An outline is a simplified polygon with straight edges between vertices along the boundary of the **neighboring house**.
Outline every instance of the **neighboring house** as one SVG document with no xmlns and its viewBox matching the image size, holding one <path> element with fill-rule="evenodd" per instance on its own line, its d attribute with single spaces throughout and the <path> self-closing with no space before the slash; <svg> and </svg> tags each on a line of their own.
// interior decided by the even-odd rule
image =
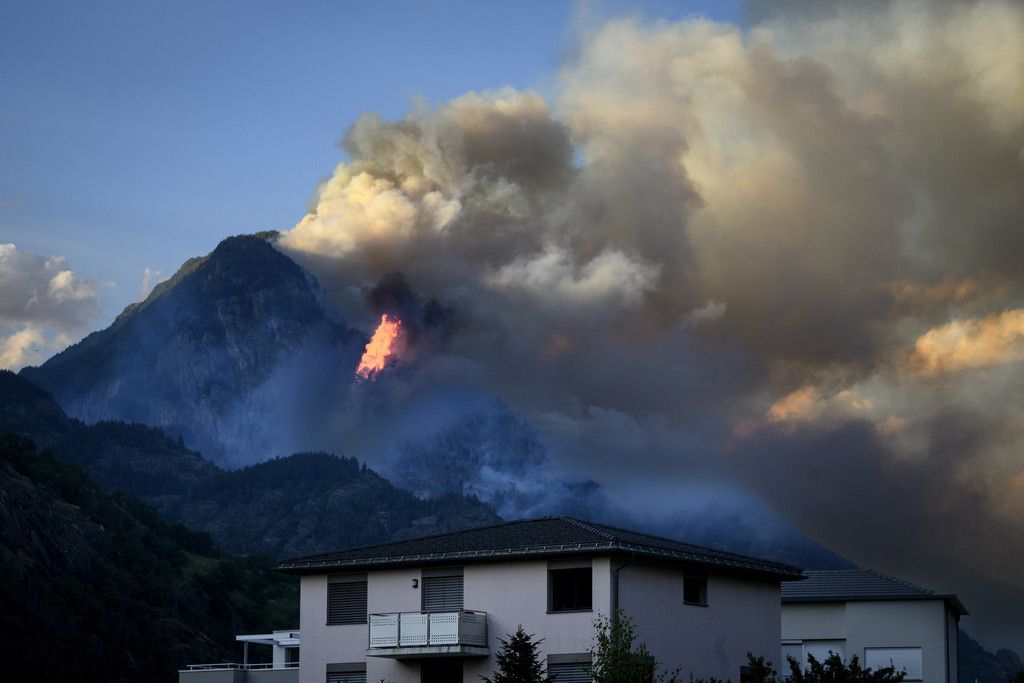
<svg viewBox="0 0 1024 683">
<path fill-rule="evenodd" d="M 807 580 L 782 585 L 782 659 L 791 656 L 805 663 L 808 653 L 820 660 L 831 650 L 847 660 L 856 654 L 864 665 L 875 668 L 893 665 L 907 673 L 907 680 L 928 683 L 953 683 L 957 682 L 959 618 L 968 612 L 954 595 L 941 595 L 871 570 L 806 571 Z"/>
<path fill-rule="evenodd" d="M 191 664 L 179 672 L 179 683 L 297 683 L 299 679 L 300 632 L 296 629 L 275 631 L 269 634 L 238 635 L 235 640 L 243 644 L 242 663 Z M 271 646 L 271 662 L 250 662 L 250 645 Z"/>
<path fill-rule="evenodd" d="M 476 680 L 495 671 L 498 641 L 522 626 L 540 640 L 549 673 L 557 683 L 588 681 L 595 618 L 621 607 L 636 623 L 639 638 L 668 670 L 681 667 L 683 675 L 739 680 L 748 650 L 777 661 L 780 632 L 780 582 L 802 578 L 801 572 L 793 567 L 565 517 L 546 517 L 290 560 L 278 568 L 301 576 L 300 625 L 302 634 L 301 683 L 447 683 Z"/>
</svg>

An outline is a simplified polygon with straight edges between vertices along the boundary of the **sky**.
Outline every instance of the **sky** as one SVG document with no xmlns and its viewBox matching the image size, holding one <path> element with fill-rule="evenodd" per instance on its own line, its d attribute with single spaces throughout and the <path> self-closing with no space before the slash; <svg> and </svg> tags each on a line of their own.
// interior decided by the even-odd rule
<svg viewBox="0 0 1024 683">
<path fill-rule="evenodd" d="M 6 2 L 0 13 L 0 240 L 36 254 L 65 257 L 74 273 L 95 283 L 99 305 L 96 326 L 107 322 L 142 292 L 146 268 L 167 277 L 188 257 L 207 253 L 224 235 L 291 226 L 302 216 L 318 182 L 344 155 L 334 144 L 361 113 L 371 110 L 391 119 L 404 114 L 417 97 L 436 104 L 467 91 L 507 86 L 547 89 L 552 73 L 573 48 L 573 26 L 603 13 L 642 13 L 670 18 L 695 12 L 727 19 L 738 12 L 735 2 L 675 3 L 578 3 L 534 1 L 520 3 L 444 2 L 180 2 Z"/>
<path fill-rule="evenodd" d="M 0 13 L 0 367 L 36 362 L 106 321 L 190 256 L 206 253 L 225 235 L 276 227 L 284 232 L 276 246 L 314 273 L 345 318 L 369 332 L 374 314 L 362 293 L 399 270 L 419 301 L 439 300 L 460 324 L 421 339 L 402 369 L 352 390 L 337 425 L 368 433 L 423 408 L 415 402 L 456 386 L 499 399 L 536 429 L 557 467 L 586 474 L 623 502 L 673 501 L 684 491 L 738 490 L 769 505 L 797 528 L 854 561 L 960 595 L 987 619 L 986 642 L 1007 646 L 1024 638 L 1023 626 L 1000 606 L 1024 603 L 1024 295 L 1024 4 L 1010 0 L 885 0 L 863 3 L 751 2 L 745 5 L 474 3 L 223 5 L 6 3 Z"/>
</svg>

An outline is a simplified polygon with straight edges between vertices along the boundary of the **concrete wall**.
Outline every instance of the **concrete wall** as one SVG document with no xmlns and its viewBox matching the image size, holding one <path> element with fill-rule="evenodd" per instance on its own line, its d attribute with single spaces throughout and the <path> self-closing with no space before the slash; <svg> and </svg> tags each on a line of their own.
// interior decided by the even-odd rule
<svg viewBox="0 0 1024 683">
<path fill-rule="evenodd" d="M 865 648 L 880 647 L 921 647 L 923 679 L 924 683 L 945 683 L 949 680 L 956 680 L 954 668 L 952 679 L 947 679 L 947 640 L 949 632 L 945 603 L 941 600 L 917 600 L 913 601 L 870 601 L 823 604 L 785 604 L 782 611 L 782 640 L 845 639 L 847 656 L 857 655 L 863 663 Z"/>
<path fill-rule="evenodd" d="M 680 667 L 683 681 L 691 673 L 699 677 L 714 677 L 737 682 L 748 651 L 777 662 L 780 650 L 780 596 L 778 583 L 758 581 L 714 575 L 708 578 L 707 607 L 683 604 L 683 570 L 676 566 L 637 562 L 628 565 L 620 573 L 620 606 L 637 624 L 638 637 L 668 672 Z"/>
<path fill-rule="evenodd" d="M 286 669 L 249 670 L 251 671 L 235 670 L 188 671 L 179 671 L 179 683 L 299 683 L 299 670 L 295 668 Z"/>
<path fill-rule="evenodd" d="M 245 683 L 246 672 L 241 670 L 212 670 L 202 671 L 199 670 L 195 671 L 179 671 L 179 683 Z"/>
</svg>

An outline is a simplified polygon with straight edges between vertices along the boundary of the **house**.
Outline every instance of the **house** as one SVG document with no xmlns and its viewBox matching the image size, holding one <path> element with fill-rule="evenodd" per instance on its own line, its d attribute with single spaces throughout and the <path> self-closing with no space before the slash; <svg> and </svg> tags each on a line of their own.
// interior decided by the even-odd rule
<svg viewBox="0 0 1024 683">
<path fill-rule="evenodd" d="M 277 631 L 267 634 L 238 635 L 235 640 L 243 644 L 242 663 L 230 663 L 192 664 L 179 671 L 179 683 L 297 683 L 299 679 L 298 673 L 300 644 L 300 632 L 295 629 Z M 270 646 L 270 662 L 250 662 L 250 649 L 251 645 Z"/>
<path fill-rule="evenodd" d="M 738 681 L 748 651 L 778 660 L 780 632 L 780 582 L 802 578 L 799 569 L 774 562 L 728 553 L 567 517 L 545 517 L 295 559 L 280 564 L 279 570 L 300 575 L 301 683 L 423 683 L 473 681 L 494 672 L 498 641 L 521 625 L 540 640 L 549 673 L 557 683 L 588 681 L 595 618 L 619 607 L 635 621 L 639 637 L 666 668 Z"/>
<path fill-rule="evenodd" d="M 876 668 L 893 665 L 907 673 L 907 680 L 928 683 L 953 683 L 957 682 L 959 618 L 969 613 L 955 595 L 939 594 L 871 570 L 806 571 L 807 581 L 782 584 L 782 657 L 791 656 L 803 662 L 810 653 L 820 660 L 831 650 L 846 659 L 856 655 L 866 667 Z"/>
</svg>

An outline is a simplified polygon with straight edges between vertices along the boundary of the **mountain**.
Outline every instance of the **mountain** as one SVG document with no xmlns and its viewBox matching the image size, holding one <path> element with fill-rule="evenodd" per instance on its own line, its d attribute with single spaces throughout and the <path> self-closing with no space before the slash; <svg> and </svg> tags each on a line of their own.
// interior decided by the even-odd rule
<svg viewBox="0 0 1024 683">
<path fill-rule="evenodd" d="M 219 544 L 235 553 L 262 553 L 279 558 L 453 530 L 501 521 L 492 508 L 472 497 L 450 494 L 420 498 L 392 484 L 355 460 L 322 453 L 297 454 L 232 471 L 223 470 L 188 448 L 178 439 L 169 439 L 160 429 L 111 421 L 88 425 L 67 416 L 45 391 L 12 372 L 0 371 L 0 434 L 10 432 L 28 436 L 64 460 L 80 465 L 104 488 L 126 490 L 154 507 L 165 520 L 182 523 L 190 528 L 210 533 Z"/>
<path fill-rule="evenodd" d="M 1024 676 L 1024 661 L 1014 652 L 1003 648 L 993 653 L 986 650 L 962 628 L 959 632 L 958 654 L 959 668 L 959 679 L 965 683 L 1007 683 L 1012 675 Z"/>
<path fill-rule="evenodd" d="M 188 260 L 173 277 L 155 287 L 145 300 L 128 306 L 108 328 L 92 334 L 37 367 L 24 368 L 21 374 L 51 393 L 68 414 L 83 421 L 118 420 L 159 427 L 218 462 L 231 466 L 245 465 L 291 449 L 302 440 L 303 424 L 315 424 L 337 384 L 328 369 L 332 368 L 350 378 L 365 342 L 361 334 L 348 328 L 325 304 L 315 279 L 271 245 L 273 234 L 229 237 L 221 242 L 209 255 Z"/>
<path fill-rule="evenodd" d="M 61 680 L 69 676 L 82 681 L 175 681 L 177 670 L 186 664 L 236 659 L 233 635 L 298 624 L 297 582 L 274 571 L 268 558 L 234 558 L 217 548 L 208 536 L 160 521 L 153 510 L 131 495 L 106 493 L 74 465 L 60 462 L 25 438 L 9 435 L 0 438 L 0 606 L 0 638 L 5 644 L 4 673 L 7 680 Z"/>
</svg>

